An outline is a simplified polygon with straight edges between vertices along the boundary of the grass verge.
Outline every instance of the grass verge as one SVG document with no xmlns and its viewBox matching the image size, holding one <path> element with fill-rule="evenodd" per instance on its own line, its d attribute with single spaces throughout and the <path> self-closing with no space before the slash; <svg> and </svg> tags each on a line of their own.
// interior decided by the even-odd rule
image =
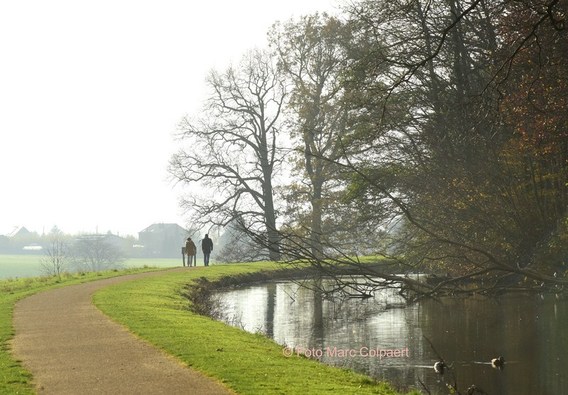
<svg viewBox="0 0 568 395">
<path fill-rule="evenodd" d="M 166 273 L 162 276 L 126 282 L 99 290 L 94 297 L 94 302 L 99 309 L 137 335 L 176 357 L 187 365 L 219 380 L 239 394 L 316 394 L 331 393 L 354 394 L 397 394 L 395 390 L 385 383 L 376 382 L 368 377 L 348 370 L 331 367 L 303 357 L 284 357 L 282 347 L 264 336 L 251 334 L 225 324 L 191 312 L 187 300 L 181 296 L 185 286 L 205 276 L 211 282 L 223 277 L 263 270 L 277 269 L 274 264 L 267 263 L 215 265 L 208 268 L 193 268 L 183 272 Z"/>
<path fill-rule="evenodd" d="M 80 283 L 128 274 L 130 274 L 158 269 L 145 267 L 141 268 L 93 273 L 64 274 L 60 280 L 55 277 L 44 277 L 24 278 L 0 280 L 0 394 L 34 394 L 35 392 L 31 384 L 31 374 L 23 368 L 20 362 L 15 360 L 10 353 L 9 344 L 14 335 L 14 331 L 12 319 L 14 307 L 17 301 L 32 294 L 52 288 Z"/>
</svg>

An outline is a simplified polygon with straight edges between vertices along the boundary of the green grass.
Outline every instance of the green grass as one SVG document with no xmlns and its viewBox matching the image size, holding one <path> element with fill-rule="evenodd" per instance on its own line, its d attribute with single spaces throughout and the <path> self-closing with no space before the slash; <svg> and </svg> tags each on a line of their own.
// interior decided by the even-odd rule
<svg viewBox="0 0 568 395">
<path fill-rule="evenodd" d="M 191 313 L 188 309 L 188 301 L 181 296 L 181 289 L 195 279 L 204 276 L 211 280 L 236 274 L 276 268 L 274 264 L 261 263 L 257 264 L 217 265 L 206 268 L 190 269 L 181 273 L 166 273 L 153 279 L 137 280 L 106 288 L 95 295 L 95 302 L 104 312 L 128 327 L 133 332 L 198 370 L 223 382 L 238 393 L 247 394 L 265 393 L 280 394 L 337 392 L 356 394 L 396 394 L 388 385 L 376 383 L 367 377 L 350 371 L 331 367 L 300 357 L 287 358 L 282 353 L 282 347 L 264 336 L 250 334 L 216 321 Z M 32 294 L 52 288 L 154 269 L 141 268 L 99 273 L 66 275 L 59 281 L 54 277 L 16 278 L 0 280 L 0 394 L 34 394 L 34 389 L 31 383 L 31 375 L 9 353 L 9 341 L 14 335 L 12 320 L 14 306 L 17 301 Z M 177 259 L 155 260 L 134 259 L 127 261 L 126 267 L 140 267 L 146 265 L 162 267 L 181 266 Z M 0 270 L 11 265 L 34 265 L 34 256 L 12 256 L 0 255 Z"/>
<path fill-rule="evenodd" d="M 169 273 L 157 277 L 132 281 L 103 289 L 95 294 L 94 302 L 103 312 L 127 327 L 135 334 L 178 358 L 186 364 L 222 382 L 239 394 L 316 394 L 333 393 L 356 394 L 396 394 L 388 384 L 378 383 L 367 377 L 348 370 L 336 368 L 302 357 L 287 357 L 283 355 L 283 347 L 263 336 L 248 333 L 206 317 L 197 315 L 189 311 L 189 302 L 180 295 L 185 285 L 204 275 L 210 280 L 242 273 L 275 268 L 275 264 L 263 263 L 250 264 L 215 265 L 205 269 L 189 269 L 185 272 Z"/>
<path fill-rule="evenodd" d="M 9 341 L 14 337 L 14 330 L 12 321 L 14 306 L 17 301 L 32 294 L 52 288 L 123 275 L 152 270 L 151 268 L 140 268 L 121 271 L 110 271 L 106 272 L 70 275 L 66 274 L 62 277 L 61 281 L 54 277 L 23 278 L 0 280 L 0 394 L 35 394 L 31 382 L 31 374 L 25 370 L 19 362 L 15 360 L 9 351 Z M 17 262 L 23 262 L 20 255 Z M 0 258 L 4 260 L 5 255 Z"/>
<path fill-rule="evenodd" d="M 182 266 L 182 260 L 180 255 L 180 259 L 174 258 L 130 258 L 124 261 L 122 264 L 125 268 L 138 268 L 146 266 L 148 267 L 165 268 L 169 268 L 178 266 Z"/>
</svg>

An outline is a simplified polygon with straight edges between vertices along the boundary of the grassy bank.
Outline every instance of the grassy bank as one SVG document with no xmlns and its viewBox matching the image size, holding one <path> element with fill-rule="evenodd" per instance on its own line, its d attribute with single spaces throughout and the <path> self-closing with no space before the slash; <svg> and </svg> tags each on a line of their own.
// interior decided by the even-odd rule
<svg viewBox="0 0 568 395">
<path fill-rule="evenodd" d="M 38 292 L 61 286 L 75 284 L 128 274 L 156 269 L 144 268 L 138 268 L 119 271 L 112 271 L 96 273 L 78 274 L 71 275 L 67 274 L 62 277 L 61 281 L 54 277 L 41 277 L 0 280 L 0 394 L 31 394 L 35 393 L 30 383 L 31 376 L 9 352 L 9 341 L 14 337 L 14 330 L 12 320 L 14 306 L 18 300 Z"/>
<path fill-rule="evenodd" d="M 213 281 L 222 277 L 275 268 L 272 263 L 222 265 L 205 268 L 193 268 L 181 273 L 166 273 L 162 276 L 129 282 L 106 288 L 96 293 L 94 297 L 95 304 L 106 314 L 127 327 L 137 335 L 178 358 L 186 364 L 220 380 L 239 394 L 315 394 L 332 393 L 359 394 L 396 394 L 394 390 L 385 384 L 376 382 L 365 376 L 350 371 L 331 367 L 299 356 L 287 357 L 283 354 L 283 347 L 263 336 L 248 333 L 189 311 L 188 301 L 181 296 L 186 285 L 203 277 Z"/>
</svg>

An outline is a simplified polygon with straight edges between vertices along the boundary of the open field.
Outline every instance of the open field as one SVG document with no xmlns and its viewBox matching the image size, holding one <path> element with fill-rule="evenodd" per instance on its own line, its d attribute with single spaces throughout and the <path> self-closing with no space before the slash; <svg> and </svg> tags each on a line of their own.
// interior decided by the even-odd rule
<svg viewBox="0 0 568 395">
<path fill-rule="evenodd" d="M 0 278 L 12 278 L 35 277 L 42 275 L 41 268 L 41 264 L 40 259 L 44 256 L 38 255 L 0 255 Z"/>
<path fill-rule="evenodd" d="M 0 255 L 0 279 L 35 277 L 43 276 L 41 261 L 44 257 L 43 255 Z M 147 267 L 166 268 L 182 265 L 181 255 L 179 259 L 171 258 L 130 258 L 123 262 L 124 268 L 138 268 Z"/>
</svg>

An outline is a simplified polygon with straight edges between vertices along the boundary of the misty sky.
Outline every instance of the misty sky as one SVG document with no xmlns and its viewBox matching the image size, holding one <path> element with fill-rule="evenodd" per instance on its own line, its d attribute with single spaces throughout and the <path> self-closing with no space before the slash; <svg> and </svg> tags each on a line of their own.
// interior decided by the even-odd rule
<svg viewBox="0 0 568 395">
<path fill-rule="evenodd" d="M 251 48 L 264 45 L 266 32 L 274 21 L 319 11 L 334 11 L 337 0 L 216 0 L 199 1 L 179 0 L 96 0 L 27 0 L 0 2 L 0 234 L 6 234 L 17 226 L 25 226 L 31 231 L 48 232 L 55 225 L 67 233 L 100 231 L 134 235 L 153 222 L 174 222 L 187 225 L 178 207 L 180 191 L 169 181 L 166 169 L 170 156 L 176 149 L 173 137 L 177 124 L 184 115 L 197 112 L 205 96 L 204 79 L 211 68 L 223 69 Z"/>
</svg>

